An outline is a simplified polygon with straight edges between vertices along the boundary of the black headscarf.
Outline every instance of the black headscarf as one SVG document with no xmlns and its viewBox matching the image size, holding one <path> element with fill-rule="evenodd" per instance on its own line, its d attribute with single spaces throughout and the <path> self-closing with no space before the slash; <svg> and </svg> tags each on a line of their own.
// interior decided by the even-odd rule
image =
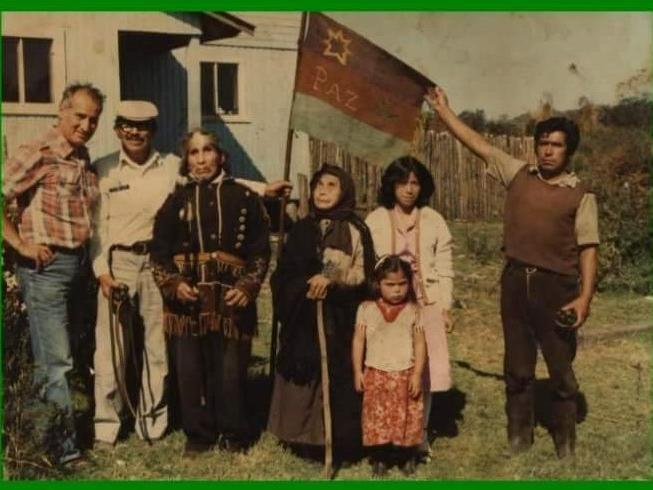
<svg viewBox="0 0 653 490">
<path fill-rule="evenodd" d="M 332 220 L 322 239 L 322 247 L 339 249 L 349 255 L 353 252 L 350 232 L 347 223 L 356 218 L 355 211 L 356 200 L 354 182 L 350 175 L 341 168 L 324 162 L 320 169 L 314 174 L 310 182 L 311 195 L 309 201 L 310 217 L 318 223 L 324 219 Z M 316 208 L 313 199 L 314 193 L 320 178 L 326 174 L 334 176 L 339 180 L 341 193 L 339 200 L 334 207 L 324 210 Z"/>
<path fill-rule="evenodd" d="M 337 166 L 326 163 L 324 163 L 320 169 L 312 176 L 310 183 L 311 198 L 309 201 L 309 207 L 311 216 L 321 219 L 327 219 L 340 220 L 345 219 L 354 213 L 356 204 L 355 187 L 353 180 L 350 175 L 341 168 Z M 340 181 L 341 194 L 340 199 L 334 207 L 327 210 L 320 210 L 315 207 L 312 197 L 319 180 L 325 174 L 335 176 Z"/>
</svg>

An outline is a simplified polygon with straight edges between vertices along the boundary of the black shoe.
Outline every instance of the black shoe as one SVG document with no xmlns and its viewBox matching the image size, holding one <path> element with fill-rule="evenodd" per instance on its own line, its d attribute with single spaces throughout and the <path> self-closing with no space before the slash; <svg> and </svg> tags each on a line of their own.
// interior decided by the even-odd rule
<svg viewBox="0 0 653 490">
<path fill-rule="evenodd" d="M 241 439 L 230 437 L 224 437 L 223 435 L 220 439 L 218 444 L 219 448 L 228 452 L 235 453 L 242 453 L 246 451 L 248 447 L 248 443 Z"/>
<path fill-rule="evenodd" d="M 431 447 L 427 446 L 425 450 L 422 446 L 417 451 L 417 456 L 416 454 L 417 461 L 415 462 L 422 464 L 427 464 L 431 462 L 433 458 L 433 452 Z"/>
<path fill-rule="evenodd" d="M 213 445 L 206 443 L 187 440 L 185 444 L 183 456 L 185 458 L 194 458 L 211 450 Z"/>
<path fill-rule="evenodd" d="M 406 461 L 403 464 L 400 469 L 402 473 L 406 476 L 410 476 L 414 474 L 416 470 L 416 464 L 415 459 L 411 458 Z"/>
<path fill-rule="evenodd" d="M 378 461 L 374 461 L 372 464 L 372 476 L 376 478 L 381 478 L 387 475 L 388 471 L 388 467 L 384 462 Z"/>
<path fill-rule="evenodd" d="M 59 458 L 59 464 L 67 469 L 73 470 L 74 469 L 78 469 L 88 465 L 89 463 L 79 450 L 74 450 L 74 451 L 67 453 L 63 455 Z"/>
</svg>

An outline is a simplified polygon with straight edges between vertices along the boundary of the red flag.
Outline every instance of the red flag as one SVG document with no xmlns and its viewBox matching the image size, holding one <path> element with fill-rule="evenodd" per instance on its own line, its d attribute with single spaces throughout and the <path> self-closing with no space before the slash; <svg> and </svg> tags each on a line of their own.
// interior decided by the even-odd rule
<svg viewBox="0 0 653 490">
<path fill-rule="evenodd" d="M 434 83 L 404 63 L 356 33 L 322 14 L 309 13 L 305 31 L 301 37 L 294 98 L 290 124 L 293 129 L 302 130 L 320 139 L 334 142 L 354 154 L 378 163 L 386 163 L 399 156 L 410 153 L 411 146 L 420 128 L 420 114 L 424 95 Z"/>
</svg>

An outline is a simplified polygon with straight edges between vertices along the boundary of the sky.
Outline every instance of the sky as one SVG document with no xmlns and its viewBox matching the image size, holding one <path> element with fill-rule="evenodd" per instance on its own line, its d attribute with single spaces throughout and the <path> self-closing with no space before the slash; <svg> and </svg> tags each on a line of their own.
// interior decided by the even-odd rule
<svg viewBox="0 0 653 490">
<path fill-rule="evenodd" d="M 465 12 L 456 13 L 420 12 L 355 13 L 333 12 L 328 15 L 377 44 L 421 72 L 446 90 L 451 104 L 455 111 L 483 109 L 488 117 L 513 116 L 536 110 L 541 100 L 550 100 L 557 110 L 576 108 L 580 98 L 585 97 L 596 104 L 611 104 L 618 101 L 617 85 L 646 69 L 649 77 L 646 90 L 650 90 L 650 72 L 652 57 L 652 42 L 651 35 L 652 17 L 650 13 L 580 12 L 485 13 Z"/>
</svg>

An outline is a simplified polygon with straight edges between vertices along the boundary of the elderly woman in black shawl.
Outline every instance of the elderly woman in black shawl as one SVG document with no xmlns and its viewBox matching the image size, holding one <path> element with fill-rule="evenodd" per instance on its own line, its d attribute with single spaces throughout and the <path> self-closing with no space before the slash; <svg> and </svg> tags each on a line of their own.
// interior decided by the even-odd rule
<svg viewBox="0 0 653 490">
<path fill-rule="evenodd" d="M 324 164 L 311 180 L 310 214 L 293 227 L 272 280 L 274 308 L 281 324 L 279 353 L 268 424 L 268 429 L 285 443 L 320 446 L 325 445 L 320 353 L 317 323 L 317 301 L 322 300 L 328 362 L 330 405 L 333 428 L 333 444 L 337 461 L 358 456 L 362 444 L 361 425 L 361 397 L 354 391 L 351 355 L 351 347 L 357 307 L 365 293 L 366 278 L 370 277 L 374 258 L 373 244 L 367 227 L 355 214 L 355 189 L 351 177 L 339 167 Z"/>
</svg>

